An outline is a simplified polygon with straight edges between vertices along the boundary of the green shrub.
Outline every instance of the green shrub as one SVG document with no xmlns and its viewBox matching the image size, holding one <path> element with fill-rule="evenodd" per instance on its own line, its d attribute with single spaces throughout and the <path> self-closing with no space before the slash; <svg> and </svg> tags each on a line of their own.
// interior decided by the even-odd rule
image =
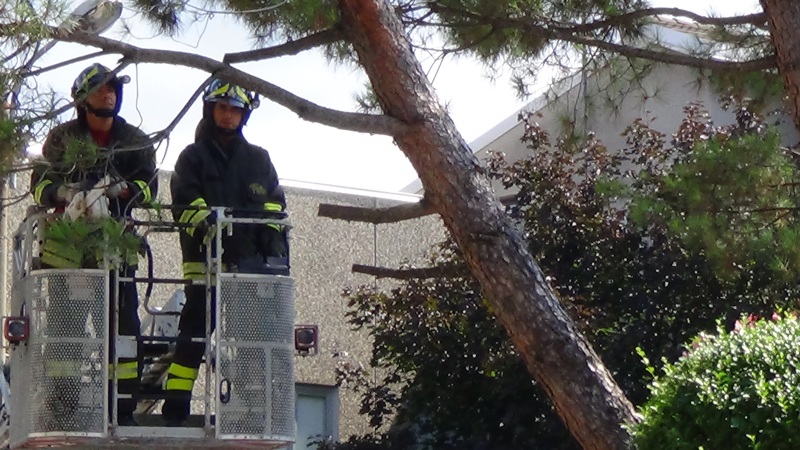
<svg viewBox="0 0 800 450">
<path fill-rule="evenodd" d="M 665 363 L 662 375 L 655 377 L 650 387 L 651 397 L 641 410 L 644 420 L 634 428 L 635 441 L 639 450 L 729 450 L 746 449 L 777 450 L 800 449 L 800 322 L 791 316 L 780 320 L 776 315 L 772 321 L 757 320 L 752 316 L 739 322 L 731 333 L 718 326 L 718 335 L 701 335 L 684 356 L 674 364 Z M 655 369 L 648 367 L 649 371 L 655 375 Z"/>
</svg>

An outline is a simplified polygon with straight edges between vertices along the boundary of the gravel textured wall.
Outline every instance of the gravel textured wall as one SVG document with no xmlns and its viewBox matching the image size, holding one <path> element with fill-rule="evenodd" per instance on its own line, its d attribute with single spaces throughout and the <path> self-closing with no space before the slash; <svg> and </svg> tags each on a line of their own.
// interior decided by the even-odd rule
<svg viewBox="0 0 800 450">
<path fill-rule="evenodd" d="M 351 266 L 355 263 L 393 267 L 404 261 L 421 261 L 429 247 L 443 238 L 443 229 L 437 217 L 427 217 L 396 224 L 373 225 L 317 217 L 318 204 L 325 203 L 353 205 L 369 207 L 388 206 L 399 202 L 382 199 L 372 193 L 337 193 L 319 189 L 287 187 L 288 209 L 294 228 L 291 234 L 292 262 L 292 274 L 296 282 L 296 324 L 319 324 L 321 335 L 319 354 L 311 357 L 296 357 L 296 382 L 329 385 L 335 384 L 335 368 L 338 363 L 346 361 L 368 367 L 370 341 L 367 335 L 351 330 L 345 321 L 346 304 L 341 296 L 342 288 L 374 283 L 373 277 L 351 273 Z M 155 268 L 157 276 L 177 278 L 181 277 L 181 258 L 176 233 L 152 233 L 147 236 L 156 258 Z M 340 408 L 339 429 L 341 438 L 368 431 L 366 420 L 358 415 L 359 400 L 351 391 L 339 390 Z M 24 196 L 28 189 L 28 174 L 17 174 L 12 193 L 22 201 L 8 207 L 7 226 L 2 238 L 6 244 L 24 216 L 26 207 L 32 203 L 31 196 Z M 154 289 L 153 304 L 157 305 L 166 301 L 174 290 L 174 286 L 158 286 Z M 159 202 L 169 203 L 168 188 L 169 172 L 161 172 Z M 3 252 L 8 265 L 11 259 L 8 251 Z M 381 281 L 383 286 L 388 286 L 391 282 Z"/>
</svg>

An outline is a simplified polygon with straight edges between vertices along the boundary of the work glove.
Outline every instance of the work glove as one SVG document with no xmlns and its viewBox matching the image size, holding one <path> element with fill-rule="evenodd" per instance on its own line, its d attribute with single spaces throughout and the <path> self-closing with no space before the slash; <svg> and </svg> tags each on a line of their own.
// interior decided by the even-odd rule
<svg viewBox="0 0 800 450">
<path fill-rule="evenodd" d="M 65 215 L 73 221 L 82 216 L 98 219 L 110 216 L 109 205 L 109 200 L 106 194 L 108 180 L 102 179 L 89 189 L 80 189 L 73 195 L 65 210 Z"/>
<path fill-rule="evenodd" d="M 72 195 L 65 209 L 64 213 L 66 217 L 73 221 L 84 215 L 86 211 L 85 192 L 83 191 L 78 191 Z"/>
<path fill-rule="evenodd" d="M 57 202 L 61 202 L 69 204 L 77 193 L 91 189 L 93 184 L 87 180 L 82 181 L 84 182 L 65 183 L 58 187 L 56 192 Z"/>
<path fill-rule="evenodd" d="M 106 191 L 106 196 L 110 199 L 126 199 L 130 198 L 131 194 L 131 190 L 128 182 L 120 178 L 115 177 L 110 179 L 109 185 Z"/>
<path fill-rule="evenodd" d="M 56 192 L 56 197 L 59 202 L 70 203 L 73 199 L 76 193 L 80 192 L 77 188 L 76 183 L 72 183 L 68 184 L 63 184 L 59 186 Z"/>
<path fill-rule="evenodd" d="M 211 211 L 209 215 L 197 224 L 194 229 L 193 237 L 202 239 L 203 244 L 207 245 L 215 238 L 217 231 L 217 223 L 215 211 Z"/>
</svg>

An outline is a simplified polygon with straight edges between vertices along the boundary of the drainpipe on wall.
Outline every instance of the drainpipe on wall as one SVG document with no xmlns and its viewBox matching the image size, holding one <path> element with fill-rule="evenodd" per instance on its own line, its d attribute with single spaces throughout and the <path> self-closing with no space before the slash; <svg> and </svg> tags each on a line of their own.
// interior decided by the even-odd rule
<svg viewBox="0 0 800 450">
<path fill-rule="evenodd" d="M 6 316 L 7 306 L 8 298 L 7 300 L 8 265 L 9 255 L 8 251 L 9 247 L 8 242 L 9 238 L 8 231 L 8 222 L 5 197 L 6 193 L 7 177 L 0 177 L 0 271 L 0 318 Z M 0 364 L 6 363 L 6 356 L 5 351 L 0 351 Z"/>
</svg>

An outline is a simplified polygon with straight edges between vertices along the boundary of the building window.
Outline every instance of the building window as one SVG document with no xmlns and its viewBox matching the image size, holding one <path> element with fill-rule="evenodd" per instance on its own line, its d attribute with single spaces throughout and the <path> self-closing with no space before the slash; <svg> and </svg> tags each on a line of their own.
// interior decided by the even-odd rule
<svg viewBox="0 0 800 450">
<path fill-rule="evenodd" d="M 327 439 L 338 440 L 339 399 L 338 388 L 334 386 L 296 383 L 296 423 L 297 435 L 293 450 L 309 450 L 308 444 L 312 442 Z"/>
</svg>

